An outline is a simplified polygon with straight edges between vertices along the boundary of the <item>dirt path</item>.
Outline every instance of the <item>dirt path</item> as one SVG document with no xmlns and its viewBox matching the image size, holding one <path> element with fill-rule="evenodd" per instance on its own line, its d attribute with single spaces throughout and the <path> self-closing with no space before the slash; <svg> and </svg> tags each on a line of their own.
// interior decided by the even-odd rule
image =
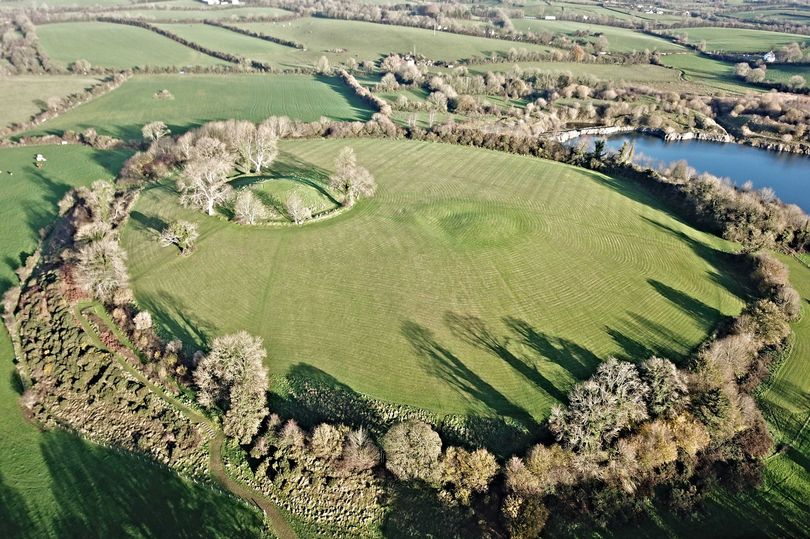
<svg viewBox="0 0 810 539">
<path fill-rule="evenodd" d="M 88 302 L 74 305 L 74 316 L 88 335 L 93 339 L 96 346 L 112 352 L 119 366 L 142 383 L 151 391 L 176 409 L 193 423 L 212 435 L 209 448 L 210 456 L 209 468 L 212 475 L 218 484 L 223 488 L 246 501 L 260 508 L 263 512 L 272 530 L 279 539 L 296 539 L 297 535 L 287 521 L 279 508 L 267 497 L 242 483 L 231 478 L 226 471 L 222 457 L 222 447 L 225 437 L 218 425 L 165 391 L 146 377 L 117 351 L 110 350 L 103 342 L 91 323 L 85 316 L 83 311 L 90 309 L 116 337 L 121 345 L 135 354 L 130 343 L 123 339 L 116 327 L 109 322 L 102 307 L 94 302 Z"/>
</svg>

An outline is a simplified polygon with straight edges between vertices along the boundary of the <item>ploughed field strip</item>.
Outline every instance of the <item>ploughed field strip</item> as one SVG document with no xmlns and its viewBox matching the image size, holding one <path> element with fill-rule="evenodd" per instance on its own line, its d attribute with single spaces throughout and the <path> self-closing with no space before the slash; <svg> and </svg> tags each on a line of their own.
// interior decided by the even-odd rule
<svg viewBox="0 0 810 539">
<path fill-rule="evenodd" d="M 333 78 L 296 75 L 146 75 L 134 77 L 115 90 L 67 112 L 37 128 L 31 134 L 58 133 L 68 130 L 96 129 L 99 133 L 126 139 L 140 138 L 142 125 L 155 121 L 164 121 L 175 135 L 209 121 L 233 118 L 260 121 L 272 115 L 284 115 L 304 121 L 314 121 L 322 116 L 337 120 L 367 120 L 373 115 L 368 106 L 346 87 Z M 156 95 L 163 90 L 168 90 L 170 97 L 163 100 Z"/>
<path fill-rule="evenodd" d="M 214 336 L 243 329 L 265 338 L 271 373 L 324 373 L 371 397 L 419 406 L 441 413 L 500 414 L 530 423 L 543 418 L 575 381 L 588 377 L 607 354 L 638 360 L 656 352 L 679 361 L 726 315 L 736 314 L 742 305 L 738 288 L 722 262 L 726 243 L 681 224 L 631 184 L 577 168 L 526 157 L 440 144 L 370 140 L 285 141 L 268 179 L 254 188 L 264 190 L 271 181 L 305 181 L 304 190 L 326 183 L 334 158 L 342 147 L 350 144 L 381 185 L 376 196 L 331 219 L 298 227 L 240 226 L 181 207 L 171 182 L 145 189 L 122 236 L 136 299 L 164 329 L 197 348 Z M 201 234 L 194 257 L 179 257 L 153 240 L 153 230 L 178 217 L 198 223 Z"/>
<path fill-rule="evenodd" d="M 198 65 L 225 65 L 227 62 L 209 56 L 146 29 L 126 25 L 97 22 L 46 23 L 37 27 L 37 35 L 46 54 L 54 61 L 65 66 L 79 59 L 84 59 L 94 66 L 124 69 L 140 66 L 175 66 L 180 67 Z"/>
</svg>

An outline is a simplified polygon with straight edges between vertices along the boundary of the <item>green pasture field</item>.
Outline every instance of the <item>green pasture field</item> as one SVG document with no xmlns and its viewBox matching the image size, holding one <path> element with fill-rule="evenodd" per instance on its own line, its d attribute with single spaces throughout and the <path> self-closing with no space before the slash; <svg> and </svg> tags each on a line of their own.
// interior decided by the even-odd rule
<svg viewBox="0 0 810 539">
<path fill-rule="evenodd" d="M 561 20 L 553 21 L 548 21 L 540 19 L 513 19 L 513 24 L 518 31 L 531 32 L 538 34 L 545 32 L 567 35 L 575 39 L 575 32 L 589 32 L 594 35 L 587 38 L 590 42 L 595 41 L 597 34 L 602 34 L 609 40 L 608 52 L 650 51 L 657 50 L 664 52 L 681 51 L 685 48 L 666 39 L 648 35 L 629 29 L 624 28 Z"/>
<path fill-rule="evenodd" d="M 163 183 L 144 190 L 121 237 L 128 254 L 131 281 L 139 306 L 150 311 L 161 329 L 183 339 L 193 351 L 215 336 L 241 329 L 263 337 L 268 351 L 267 365 L 272 373 L 323 373 L 363 394 L 440 412 L 510 416 L 534 426 L 576 381 L 589 376 L 601 360 L 611 354 L 639 360 L 655 353 L 680 360 L 724 317 L 738 313 L 744 293 L 729 273 L 725 242 L 680 223 L 637 186 L 599 174 L 552 162 L 478 149 L 433 143 L 375 140 L 285 141 L 270 176 L 325 183 L 339 149 L 350 144 L 380 183 L 377 195 L 334 218 L 298 227 L 245 227 L 180 206 L 172 183 Z M 200 239 L 192 257 L 179 257 L 174 249 L 160 247 L 151 234 L 166 221 L 180 218 L 199 223 Z"/>
<path fill-rule="evenodd" d="M 435 60 L 454 60 L 489 56 L 493 53 L 505 54 L 512 48 L 523 48 L 534 51 L 550 50 L 543 46 L 493 39 L 440 32 L 423 29 L 355 21 L 314 18 L 304 18 L 292 21 L 269 23 L 240 23 L 239 26 L 281 38 L 299 42 L 307 47 L 308 51 L 299 51 L 284 62 L 295 62 L 291 65 L 311 64 L 321 56 L 326 56 L 333 64 L 344 63 L 352 57 L 358 61 L 379 59 L 390 53 L 417 53 Z M 333 52 L 337 49 L 345 49 L 345 52 Z"/>
<path fill-rule="evenodd" d="M 66 130 L 81 130 L 92 127 L 100 133 L 127 139 L 140 138 L 141 126 L 153 121 L 164 121 L 176 135 L 208 121 L 236 118 L 259 122 L 273 115 L 286 115 L 299 120 L 314 121 L 323 116 L 338 120 L 368 120 L 373 112 L 344 84 L 336 78 L 316 77 L 305 75 L 188 75 L 147 75 L 134 77 L 115 90 L 41 125 L 33 133 L 61 133 Z M 163 89 L 168 89 L 174 98 L 165 100 L 157 99 L 153 95 Z"/>
<path fill-rule="evenodd" d="M 810 36 L 769 31 L 733 28 L 699 27 L 697 28 L 677 28 L 670 31 L 675 34 L 687 34 L 690 43 L 697 43 L 706 40 L 706 50 L 713 51 L 738 52 L 766 52 L 777 49 L 794 42 L 801 44 L 810 42 Z"/>
<path fill-rule="evenodd" d="M 297 57 L 298 50 L 294 48 L 245 35 L 218 27 L 197 23 L 177 23 L 173 24 L 160 24 L 159 26 L 180 36 L 211 49 L 241 56 L 248 58 L 281 66 L 291 55 Z"/>
<path fill-rule="evenodd" d="M 706 93 L 726 92 L 736 94 L 743 94 L 751 92 L 761 92 L 762 90 L 746 83 L 735 75 L 733 64 L 690 53 L 691 54 L 675 54 L 662 57 L 661 64 L 682 71 L 686 80 L 700 85 Z"/>
<path fill-rule="evenodd" d="M 213 489 L 184 480 L 162 467 L 130 454 L 102 448 L 64 431 L 43 431 L 24 419 L 19 403 L 20 385 L 12 362 L 14 355 L 8 335 L 3 327 L 0 331 L 0 433 L 0 537 L 61 537 L 257 537 L 262 527 L 261 519 L 254 511 Z M 26 147 L 0 150 L 0 213 L 6 221 L 0 239 L 0 294 L 17 282 L 13 272 L 37 246 L 39 230 L 56 217 L 58 201 L 71 187 L 89 183 L 97 179 L 114 177 L 127 155 L 123 152 L 103 152 L 73 145 Z M 43 170 L 32 166 L 35 153 L 43 153 L 48 160 Z"/>
<path fill-rule="evenodd" d="M 167 20 L 201 20 L 208 19 L 226 22 L 230 19 L 237 20 L 241 17 L 257 16 L 270 17 L 278 17 L 292 14 L 292 12 L 278 8 L 266 7 L 230 7 L 226 8 L 197 10 L 147 9 L 118 10 L 106 14 L 119 17 L 130 17 L 156 21 Z"/>
<path fill-rule="evenodd" d="M 0 127 L 8 126 L 16 122 L 27 121 L 34 115 L 46 108 L 45 101 L 51 97 L 64 97 L 70 94 L 76 93 L 98 82 L 98 79 L 92 77 L 72 76 L 19 75 L 0 78 L 0 117 L 3 123 Z"/>
<path fill-rule="evenodd" d="M 810 65 L 806 64 L 798 65 L 787 65 L 783 64 L 781 65 L 768 66 L 766 70 L 766 80 L 769 81 L 787 83 L 791 77 L 798 75 L 804 77 L 806 84 L 810 84 Z"/>
<path fill-rule="evenodd" d="M 96 22 L 49 23 L 37 27 L 37 33 L 44 50 L 52 60 L 65 66 L 78 59 L 85 59 L 95 66 L 118 68 L 130 68 L 140 66 L 175 66 L 208 65 L 225 64 L 226 62 L 201 53 L 148 30 L 126 25 Z"/>
<path fill-rule="evenodd" d="M 764 9 L 733 13 L 728 15 L 747 21 L 752 22 L 762 21 L 765 22 L 778 22 L 780 23 L 789 22 L 807 25 L 810 24 L 810 14 L 806 11 L 773 8 L 775 9 Z"/>
</svg>

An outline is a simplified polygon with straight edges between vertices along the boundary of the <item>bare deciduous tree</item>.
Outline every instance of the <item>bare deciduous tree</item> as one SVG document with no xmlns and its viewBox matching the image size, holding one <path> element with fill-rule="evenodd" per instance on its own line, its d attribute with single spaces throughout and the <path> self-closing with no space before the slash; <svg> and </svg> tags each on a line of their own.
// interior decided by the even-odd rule
<svg viewBox="0 0 810 539">
<path fill-rule="evenodd" d="M 357 164 L 356 156 L 353 149 L 349 147 L 344 147 L 340 152 L 335 163 L 335 171 L 330 177 L 330 187 L 345 194 L 344 205 L 351 206 L 360 198 L 373 196 L 376 190 L 376 183 L 373 177 L 368 170 L 362 167 Z"/>
<path fill-rule="evenodd" d="M 386 467 L 399 478 L 404 480 L 418 479 L 430 482 L 436 482 L 440 470 L 439 463 L 442 442 L 438 434 L 428 424 L 413 420 L 400 423 L 391 428 L 381 440 L 386 457 Z"/>
<path fill-rule="evenodd" d="M 108 239 L 88 244 L 79 251 L 76 272 L 76 281 L 82 289 L 102 301 L 110 301 L 117 290 L 127 285 L 127 276 L 125 264 L 125 253 L 115 240 Z"/>
<path fill-rule="evenodd" d="M 237 195 L 234 208 L 235 220 L 242 224 L 252 225 L 267 219 L 270 213 L 267 208 L 251 190 L 247 189 L 243 189 Z"/>
<path fill-rule="evenodd" d="M 186 164 L 177 185 L 181 192 L 181 202 L 204 210 L 209 215 L 213 215 L 215 207 L 229 198 L 231 189 L 227 182 L 227 176 L 233 167 L 233 156 L 227 152 L 223 143 L 203 136 L 189 151 L 191 158 Z"/>
<path fill-rule="evenodd" d="M 286 201 L 286 209 L 289 216 L 295 224 L 301 224 L 312 217 L 312 209 L 306 206 L 301 198 L 297 193 L 293 193 Z"/>
<path fill-rule="evenodd" d="M 194 374 L 194 378 L 198 389 L 197 400 L 204 406 L 217 406 L 225 411 L 223 426 L 226 435 L 235 437 L 243 444 L 249 443 L 258 430 L 262 420 L 267 416 L 266 393 L 268 382 L 267 371 L 263 364 L 266 354 L 261 338 L 252 336 L 242 331 L 235 334 L 214 338 L 210 352 L 200 362 Z"/>
<path fill-rule="evenodd" d="M 595 375 L 585 382 L 576 385 L 569 395 L 568 407 L 554 406 L 549 419 L 549 427 L 559 440 L 569 447 L 588 451 L 601 449 L 606 444 L 615 439 L 621 431 L 647 418 L 648 414 L 645 399 L 649 389 L 640 378 L 636 367 L 630 363 L 610 358 L 599 366 Z"/>
<path fill-rule="evenodd" d="M 196 224 L 183 220 L 179 220 L 171 223 L 162 231 L 159 237 L 160 243 L 164 246 L 175 245 L 180 249 L 181 254 L 186 255 L 193 251 L 195 242 L 199 235 Z"/>
<path fill-rule="evenodd" d="M 156 121 L 144 125 L 142 129 L 142 134 L 143 138 L 149 141 L 156 141 L 170 134 L 170 130 L 164 122 L 160 121 Z"/>
</svg>

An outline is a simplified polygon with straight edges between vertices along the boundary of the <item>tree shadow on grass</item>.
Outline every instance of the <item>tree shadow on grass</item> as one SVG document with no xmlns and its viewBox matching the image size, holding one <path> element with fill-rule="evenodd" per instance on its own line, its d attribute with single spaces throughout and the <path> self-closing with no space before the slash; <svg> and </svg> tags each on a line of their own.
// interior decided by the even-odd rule
<svg viewBox="0 0 810 539">
<path fill-rule="evenodd" d="M 715 327 L 725 316 L 717 309 L 701 301 L 686 293 L 669 286 L 659 281 L 652 279 L 646 281 L 663 297 L 675 305 L 691 317 L 698 320 L 702 324 L 708 327 Z"/>
<path fill-rule="evenodd" d="M 270 170 L 265 174 L 235 178 L 230 184 L 235 188 L 240 188 L 275 179 L 283 179 L 296 182 L 302 185 L 312 188 L 335 205 L 341 205 L 328 188 L 330 174 L 327 170 L 300 159 L 293 155 L 284 153 L 281 157 L 274 162 Z"/>
<path fill-rule="evenodd" d="M 58 512 L 51 523 L 53 537 L 122 537 L 127 536 L 172 537 L 255 537 L 261 528 L 261 517 L 257 512 L 219 491 L 182 479 L 170 470 L 144 457 L 99 447 L 83 441 L 74 435 L 60 431 L 45 433 L 40 448 L 52 481 L 51 488 Z"/>
<path fill-rule="evenodd" d="M 642 216 L 642 219 L 686 244 L 696 255 L 718 269 L 720 272 L 708 271 L 711 280 L 721 286 L 730 293 L 740 298 L 747 298 L 752 293 L 746 284 L 747 280 L 742 278 L 745 270 L 737 254 L 722 251 L 695 239 L 684 233 L 658 221 Z"/>
<path fill-rule="evenodd" d="M 0 536 L 9 538 L 22 537 L 28 536 L 33 537 L 38 533 L 42 533 L 42 530 L 38 530 L 31 515 L 31 510 L 24 496 L 15 488 L 6 481 L 0 470 Z"/>
<path fill-rule="evenodd" d="M 464 315 L 448 312 L 445 316 L 445 322 L 453 334 L 460 339 L 492 354 L 506 363 L 525 378 L 557 401 L 564 402 L 566 398 L 564 393 L 557 388 L 554 384 L 540 373 L 536 366 L 518 357 L 508 349 L 509 337 L 499 337 L 492 332 L 481 318 L 470 315 Z"/>
<path fill-rule="evenodd" d="M 133 223 L 133 228 L 151 235 L 158 235 L 167 225 L 166 221 L 154 215 L 147 215 L 139 211 L 135 210 L 130 213 L 130 223 Z"/>
<path fill-rule="evenodd" d="M 437 537 L 457 537 L 474 538 L 487 536 L 470 512 L 463 510 L 461 506 L 450 505 L 438 498 L 436 490 L 413 482 L 396 481 L 392 489 L 390 502 L 391 508 L 387 513 L 382 526 L 383 536 L 390 538 Z"/>
<path fill-rule="evenodd" d="M 179 339 L 183 344 L 186 352 L 192 353 L 198 350 L 207 348 L 210 339 L 216 329 L 214 324 L 195 318 L 189 315 L 191 311 L 179 297 L 163 290 L 158 293 L 144 298 L 138 298 L 138 304 L 141 308 L 150 312 L 160 333 L 167 339 Z"/>
<path fill-rule="evenodd" d="M 355 115 L 351 117 L 335 118 L 333 119 L 344 121 L 357 121 L 355 120 L 365 121 L 370 120 L 375 111 L 346 84 L 339 77 L 335 76 L 315 75 L 316 80 L 326 85 L 331 89 L 342 96 L 350 106 Z"/>
<path fill-rule="evenodd" d="M 681 367 L 685 366 L 686 361 L 692 351 L 690 344 L 683 341 L 682 337 L 662 324 L 637 313 L 628 313 L 628 317 L 623 325 L 624 329 L 605 327 L 605 330 L 620 347 L 622 351 L 614 355 L 619 359 L 636 362 L 640 362 L 652 356 L 657 356 L 669 359 Z M 631 335 L 645 335 L 645 342 L 630 336 Z"/>
<path fill-rule="evenodd" d="M 602 360 L 587 349 L 570 340 L 559 337 L 554 337 L 541 332 L 532 326 L 526 321 L 511 317 L 506 317 L 503 322 L 519 337 L 524 344 L 534 350 L 543 357 L 559 365 L 570 373 L 575 379 L 582 380 L 589 378 L 595 371 Z"/>
<path fill-rule="evenodd" d="M 439 343 L 429 329 L 414 322 L 407 322 L 402 325 L 402 333 L 422 360 L 426 370 L 472 400 L 483 404 L 499 415 L 512 417 L 531 429 L 537 428 L 537 423 L 531 415 L 524 409 L 512 403 L 500 392 L 465 365 L 463 361 L 448 349 Z"/>
</svg>

